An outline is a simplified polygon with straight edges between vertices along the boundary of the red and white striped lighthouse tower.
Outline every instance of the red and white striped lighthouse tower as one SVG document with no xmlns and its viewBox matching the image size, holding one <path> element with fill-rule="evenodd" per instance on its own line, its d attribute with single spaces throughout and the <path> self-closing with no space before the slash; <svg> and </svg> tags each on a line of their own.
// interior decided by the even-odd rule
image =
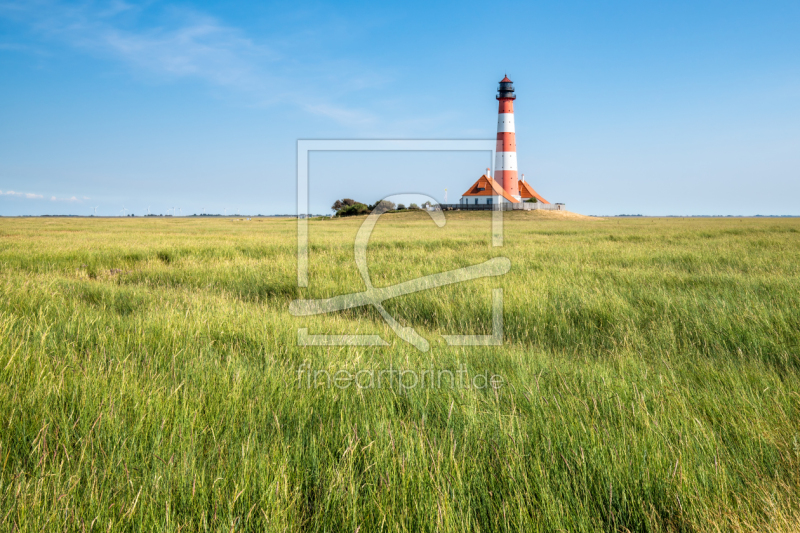
<svg viewBox="0 0 800 533">
<path fill-rule="evenodd" d="M 485 175 L 481 176 L 461 197 L 460 204 L 474 206 L 482 205 L 487 206 L 496 202 L 512 204 L 519 204 L 531 200 L 538 204 L 549 206 L 549 202 L 536 192 L 528 182 L 518 180 L 518 170 L 516 152 L 515 125 L 513 103 L 516 98 L 512 81 L 505 76 L 499 83 L 497 98 L 499 102 L 499 109 L 496 147 L 495 174 L 493 180 L 488 169 Z M 516 206 L 520 208 L 542 208 L 538 206 Z"/>
<path fill-rule="evenodd" d="M 495 168 L 495 181 L 511 196 L 519 201 L 520 195 L 518 180 L 513 103 L 516 97 L 514 93 L 513 82 L 506 76 L 500 82 L 497 97 L 499 104 Z"/>
</svg>

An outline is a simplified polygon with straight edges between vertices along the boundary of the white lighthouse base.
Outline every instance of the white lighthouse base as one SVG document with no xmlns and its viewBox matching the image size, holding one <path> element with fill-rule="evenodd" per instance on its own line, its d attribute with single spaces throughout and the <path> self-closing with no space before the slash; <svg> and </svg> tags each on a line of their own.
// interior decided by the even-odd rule
<svg viewBox="0 0 800 533">
<path fill-rule="evenodd" d="M 504 204 L 513 204 L 505 198 L 501 196 L 490 196 L 462 196 L 459 202 L 462 205 L 466 204 L 471 205 L 490 205 L 499 203 Z M 516 196 L 514 198 L 519 202 L 521 202 L 521 198 Z"/>
</svg>

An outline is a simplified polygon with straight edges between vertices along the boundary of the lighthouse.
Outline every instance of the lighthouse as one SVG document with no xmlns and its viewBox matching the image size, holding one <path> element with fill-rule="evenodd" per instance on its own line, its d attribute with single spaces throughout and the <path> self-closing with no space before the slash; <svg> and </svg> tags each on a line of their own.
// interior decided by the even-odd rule
<svg viewBox="0 0 800 533">
<path fill-rule="evenodd" d="M 500 81 L 496 98 L 499 102 L 495 163 L 495 174 L 492 178 L 489 168 L 460 198 L 460 206 L 473 206 L 477 208 L 489 206 L 496 202 L 503 204 L 518 204 L 530 202 L 541 202 L 544 206 L 550 203 L 539 195 L 527 181 L 518 179 L 518 170 L 516 152 L 515 125 L 513 103 L 516 98 L 513 82 L 506 76 Z"/>
<path fill-rule="evenodd" d="M 518 172 L 516 150 L 514 112 L 513 105 L 516 98 L 512 81 L 506 76 L 500 81 L 496 99 L 499 101 L 495 166 L 495 179 L 507 194 L 520 201 L 520 195 L 518 181 Z"/>
</svg>

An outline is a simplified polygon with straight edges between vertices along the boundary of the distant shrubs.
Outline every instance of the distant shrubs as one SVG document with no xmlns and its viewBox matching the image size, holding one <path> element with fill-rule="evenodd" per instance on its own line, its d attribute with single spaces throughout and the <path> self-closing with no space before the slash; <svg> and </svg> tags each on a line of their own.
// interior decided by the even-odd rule
<svg viewBox="0 0 800 533">
<path fill-rule="evenodd" d="M 352 206 L 357 203 L 354 199 L 345 198 L 344 199 L 335 201 L 331 208 L 334 211 L 338 213 L 343 208 Z"/>
<path fill-rule="evenodd" d="M 334 217 L 341 217 L 365 215 L 379 208 L 381 212 L 385 212 L 409 210 L 418 210 L 427 209 L 432 203 L 426 202 L 420 207 L 417 203 L 412 203 L 408 206 L 401 204 L 396 205 L 392 202 L 387 200 L 381 200 L 374 204 L 366 204 L 350 198 L 346 198 L 335 201 L 331 208 L 335 213 Z"/>
<path fill-rule="evenodd" d="M 370 210 L 369 206 L 349 198 L 343 198 L 345 199 L 335 201 L 331 208 L 335 212 L 335 216 L 340 217 L 353 216 L 367 214 Z"/>
<path fill-rule="evenodd" d="M 349 198 L 345 198 L 334 203 L 331 208 L 335 213 L 335 217 L 345 217 L 350 216 L 365 215 L 380 207 L 383 212 L 391 211 L 395 209 L 395 203 L 386 200 L 382 200 L 372 205 L 368 205 Z"/>
<path fill-rule="evenodd" d="M 357 202 L 352 205 L 345 206 L 340 209 L 336 212 L 336 216 L 341 217 L 363 215 L 368 214 L 370 210 L 368 206 L 361 203 Z"/>
<path fill-rule="evenodd" d="M 370 210 L 380 207 L 384 212 L 389 211 L 395 210 L 396 205 L 392 202 L 387 200 L 382 200 L 371 206 L 370 205 Z"/>
<path fill-rule="evenodd" d="M 357 202 L 351 198 L 343 198 L 343 199 L 335 201 L 331 207 L 336 213 L 336 217 L 350 217 L 358 215 L 366 215 L 370 209 L 368 205 Z"/>
</svg>

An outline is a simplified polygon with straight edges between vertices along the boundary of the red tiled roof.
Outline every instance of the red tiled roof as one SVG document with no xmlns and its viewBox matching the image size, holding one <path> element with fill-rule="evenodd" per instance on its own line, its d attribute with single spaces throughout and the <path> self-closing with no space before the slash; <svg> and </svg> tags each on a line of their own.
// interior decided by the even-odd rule
<svg viewBox="0 0 800 533">
<path fill-rule="evenodd" d="M 483 175 L 461 196 L 501 196 L 511 203 L 519 203 L 519 201 L 508 194 L 493 178 Z"/>
<path fill-rule="evenodd" d="M 520 195 L 522 199 L 537 198 L 541 202 L 545 204 L 549 204 L 549 202 L 536 192 L 528 183 L 523 181 L 519 181 L 519 185 Z"/>
</svg>

